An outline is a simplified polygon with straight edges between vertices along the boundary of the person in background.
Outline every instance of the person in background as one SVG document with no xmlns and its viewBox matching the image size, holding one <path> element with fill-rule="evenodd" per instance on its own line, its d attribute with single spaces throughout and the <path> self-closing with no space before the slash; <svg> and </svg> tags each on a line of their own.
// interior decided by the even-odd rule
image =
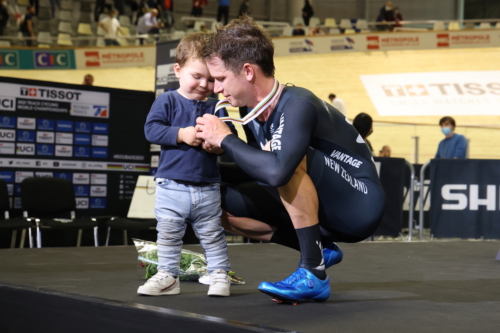
<svg viewBox="0 0 500 333">
<path fill-rule="evenodd" d="M 381 150 L 379 152 L 379 157 L 391 157 L 391 150 L 389 146 L 388 145 L 384 145 L 386 146 L 383 146 Z"/>
<path fill-rule="evenodd" d="M 325 35 L 324 31 L 319 27 L 314 27 L 316 28 L 311 28 L 309 32 L 309 34 L 310 36 Z"/>
<path fill-rule="evenodd" d="M 399 22 L 403 21 L 403 18 L 401 12 L 399 11 L 399 7 L 395 7 L 394 10 L 394 16 L 396 20 L 396 27 L 402 27 L 402 24 Z"/>
<path fill-rule="evenodd" d="M 34 6 L 29 6 L 27 9 L 27 13 L 25 16 L 24 20 L 21 25 L 20 29 L 24 37 L 29 37 L 29 38 L 25 40 L 26 44 L 26 46 L 33 46 L 35 38 L 34 28 L 33 17 L 36 13 L 35 8 Z"/>
<path fill-rule="evenodd" d="M 191 15 L 192 16 L 197 17 L 201 17 L 203 14 L 203 8 L 208 5 L 208 0 L 193 0 Z"/>
<path fill-rule="evenodd" d="M 458 134 L 454 133 L 456 125 L 455 121 L 452 117 L 446 116 L 440 119 L 439 124 L 441 126 L 441 130 L 445 137 L 439 144 L 437 152 L 435 158 L 451 158 L 455 159 L 460 158 L 466 158 L 467 142 L 465 136 Z"/>
<path fill-rule="evenodd" d="M 245 14 L 248 15 L 250 15 L 251 10 L 250 9 L 250 0 L 243 0 L 243 1 L 240 6 L 238 14 L 238 17 L 240 17 Z"/>
<path fill-rule="evenodd" d="M 328 96 L 331 104 L 339 111 L 344 115 L 346 115 L 346 107 L 344 101 L 340 98 L 336 97 L 336 95 L 332 93 Z"/>
<path fill-rule="evenodd" d="M 7 0 L 2 0 L 0 4 L 0 36 L 2 36 L 5 28 L 8 22 L 9 16 L 8 10 L 7 6 L 8 4 Z"/>
<path fill-rule="evenodd" d="M 373 149 L 371 144 L 367 139 L 367 137 L 371 135 L 373 132 L 373 121 L 370 115 L 369 115 L 365 113 L 360 113 L 354 118 L 353 125 L 361 136 L 367 145 L 369 149 L 372 153 L 373 155 Z"/>
<path fill-rule="evenodd" d="M 217 17 L 217 22 L 222 22 L 220 18 L 224 17 L 223 25 L 227 25 L 228 21 L 229 8 L 230 0 L 219 0 L 219 3 Z"/>
<path fill-rule="evenodd" d="M 301 36 L 305 35 L 305 30 L 304 32 L 303 25 L 300 23 L 299 22 L 296 26 L 296 27 L 292 32 L 292 36 Z"/>
<path fill-rule="evenodd" d="M 378 29 L 381 30 L 390 30 L 392 31 L 394 27 L 393 25 L 388 25 L 385 23 L 390 22 L 395 22 L 396 20 L 395 14 L 393 9 L 393 5 L 391 1 L 387 1 L 385 5 L 381 8 L 378 16 L 376 21 L 379 22 L 384 23 L 379 25 L 378 24 Z"/>
<path fill-rule="evenodd" d="M 308 0 L 305 0 L 304 5 L 304 6 L 302 9 L 302 15 L 304 22 L 305 26 L 309 26 L 309 24 L 310 18 L 314 15 L 314 11 Z"/>
<path fill-rule="evenodd" d="M 137 13 L 136 20 L 135 24 L 138 25 L 140 18 L 145 14 L 149 12 L 150 8 L 148 0 L 141 0 L 141 1 L 138 7 Z"/>
<path fill-rule="evenodd" d="M 105 42 L 106 46 L 121 46 L 117 40 L 117 34 L 118 30 L 122 35 L 125 35 L 124 31 L 120 28 L 120 24 L 117 18 L 118 14 L 118 10 L 111 10 L 108 17 L 105 18 L 98 23 L 99 27 L 105 31 Z"/>
<path fill-rule="evenodd" d="M 93 86 L 94 78 L 91 74 L 88 74 L 84 76 L 84 80 L 82 84 L 82 85 Z"/>
<path fill-rule="evenodd" d="M 163 28 L 163 24 L 157 22 L 157 17 L 159 13 L 157 9 L 152 9 L 151 11 L 143 15 L 139 21 L 137 28 L 137 32 L 142 35 L 143 34 L 160 34 L 160 28 Z M 144 41 L 144 38 L 139 38 L 140 45 L 143 45 Z M 156 37 L 157 42 L 159 39 L 159 37 Z"/>
</svg>

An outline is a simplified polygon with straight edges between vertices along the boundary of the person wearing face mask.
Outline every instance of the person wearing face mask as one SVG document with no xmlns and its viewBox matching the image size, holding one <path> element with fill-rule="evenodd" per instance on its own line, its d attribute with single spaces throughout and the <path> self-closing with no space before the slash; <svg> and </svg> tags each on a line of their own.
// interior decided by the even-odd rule
<svg viewBox="0 0 500 333">
<path fill-rule="evenodd" d="M 119 30 L 122 35 L 125 35 L 124 31 L 120 28 L 120 24 L 117 18 L 118 16 L 118 10 L 111 10 L 108 17 L 105 18 L 99 22 L 99 27 L 105 31 L 105 42 L 106 46 L 121 46 L 117 40 L 117 33 Z"/>
<path fill-rule="evenodd" d="M 395 22 L 396 20 L 393 5 L 391 1 L 387 1 L 385 5 L 381 8 L 378 16 L 376 21 L 378 22 L 382 22 L 383 24 L 378 25 L 379 30 L 389 30 L 393 31 L 394 25 L 388 25 L 385 23 L 390 22 Z"/>
<path fill-rule="evenodd" d="M 9 15 L 7 7 L 7 0 L 2 0 L 0 4 L 0 36 L 2 36 L 5 28 L 8 22 Z"/>
<path fill-rule="evenodd" d="M 460 158 L 466 158 L 467 141 L 465 136 L 458 134 L 454 133 L 455 127 L 455 120 L 451 117 L 448 116 L 441 118 L 439 123 L 441 127 L 441 130 L 445 137 L 439 144 L 437 152 L 435 158 L 451 158 L 455 159 Z"/>
</svg>

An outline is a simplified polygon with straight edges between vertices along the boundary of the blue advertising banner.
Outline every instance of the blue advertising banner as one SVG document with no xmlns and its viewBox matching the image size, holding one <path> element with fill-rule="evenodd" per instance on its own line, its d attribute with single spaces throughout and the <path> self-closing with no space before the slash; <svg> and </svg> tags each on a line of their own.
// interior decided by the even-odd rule
<svg viewBox="0 0 500 333">
<path fill-rule="evenodd" d="M 74 50 L 66 49 L 0 49 L 0 70 L 7 69 L 75 69 L 76 67 Z"/>
<path fill-rule="evenodd" d="M 430 210 L 431 224 L 431 233 L 437 238 L 473 238 L 500 239 L 500 161 L 496 160 L 450 159 L 436 159 L 431 161 L 431 206 Z"/>
</svg>

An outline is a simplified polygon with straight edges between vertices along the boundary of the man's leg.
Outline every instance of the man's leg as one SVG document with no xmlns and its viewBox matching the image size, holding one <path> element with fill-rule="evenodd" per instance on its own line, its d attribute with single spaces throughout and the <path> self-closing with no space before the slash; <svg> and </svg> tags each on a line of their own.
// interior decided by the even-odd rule
<svg viewBox="0 0 500 333">
<path fill-rule="evenodd" d="M 310 271 L 320 279 L 326 279 L 325 267 L 323 257 L 323 250 L 321 242 L 321 233 L 318 221 L 318 198 L 316 190 L 310 178 L 307 174 L 307 170 L 306 157 L 302 161 L 287 184 L 278 189 L 282 201 L 285 208 L 289 214 L 298 237 L 300 243 L 301 261 L 299 266 Z"/>
</svg>

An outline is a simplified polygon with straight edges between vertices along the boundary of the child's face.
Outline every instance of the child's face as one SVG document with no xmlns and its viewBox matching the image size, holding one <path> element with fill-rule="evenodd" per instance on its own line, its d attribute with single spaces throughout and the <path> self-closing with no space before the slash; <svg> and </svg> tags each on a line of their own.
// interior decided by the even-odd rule
<svg viewBox="0 0 500 333">
<path fill-rule="evenodd" d="M 174 65 L 175 74 L 179 81 L 180 87 L 178 91 L 183 96 L 189 99 L 204 100 L 213 92 L 214 85 L 214 81 L 205 63 L 198 59 L 190 58 L 182 67 L 177 64 Z"/>
</svg>

